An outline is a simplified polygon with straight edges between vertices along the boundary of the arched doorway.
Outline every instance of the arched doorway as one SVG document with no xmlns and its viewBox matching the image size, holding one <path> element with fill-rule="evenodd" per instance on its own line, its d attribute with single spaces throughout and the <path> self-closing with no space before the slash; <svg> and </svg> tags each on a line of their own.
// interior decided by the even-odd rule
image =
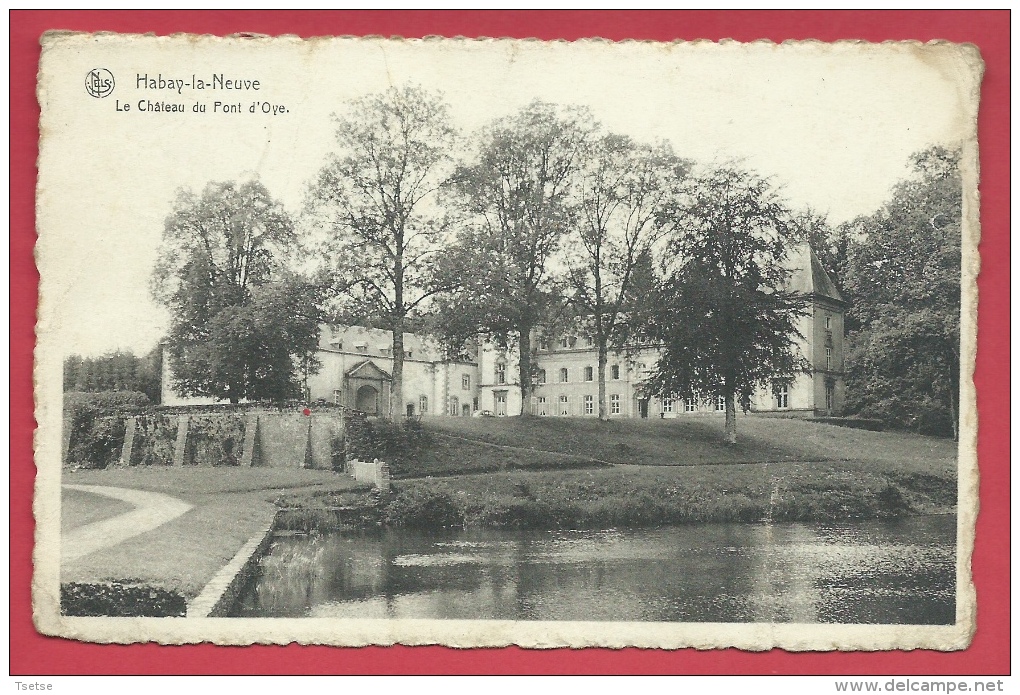
<svg viewBox="0 0 1020 695">
<path fill-rule="evenodd" d="M 379 404 L 379 390 L 370 385 L 364 385 L 357 390 L 355 408 L 370 415 L 377 415 Z"/>
</svg>

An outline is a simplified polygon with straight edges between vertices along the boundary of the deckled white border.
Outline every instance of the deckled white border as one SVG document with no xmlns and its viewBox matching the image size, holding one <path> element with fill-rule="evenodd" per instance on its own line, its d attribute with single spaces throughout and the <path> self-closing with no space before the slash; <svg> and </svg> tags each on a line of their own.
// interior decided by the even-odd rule
<svg viewBox="0 0 1020 695">
<path fill-rule="evenodd" d="M 964 181 L 961 375 L 959 467 L 957 619 L 953 626 L 896 626 L 808 624 L 498 621 L 223 618 L 84 618 L 59 615 L 60 450 L 62 353 L 52 340 L 52 304 L 60 299 L 47 290 L 46 258 L 36 248 L 40 279 L 35 376 L 36 420 L 35 451 L 38 470 L 33 507 L 37 524 L 33 584 L 33 615 L 38 630 L 44 634 L 102 643 L 156 642 L 169 644 L 211 642 L 220 644 L 291 643 L 355 646 L 400 644 L 411 645 L 439 644 L 457 647 L 496 647 L 512 645 L 533 648 L 579 647 L 714 648 L 813 650 L 963 649 L 970 643 L 975 627 L 976 596 L 969 572 L 978 504 L 977 429 L 976 391 L 972 379 L 976 355 L 977 279 L 980 263 L 979 252 L 977 113 L 983 64 L 975 46 L 944 43 L 842 41 L 829 44 L 813 40 L 781 43 L 783 50 L 904 50 L 959 51 L 959 83 L 971 89 L 964 118 L 970 133 L 964 148 L 961 168 Z M 99 40 L 115 43 L 146 41 L 156 48 L 161 44 L 184 40 L 199 44 L 249 46 L 307 41 L 382 41 L 403 39 L 360 38 L 236 37 L 224 38 L 178 34 L 169 37 L 53 32 L 45 36 L 39 83 L 41 137 L 57 125 L 46 111 L 46 50 L 56 43 Z M 426 48 L 441 48 L 450 41 L 513 42 L 521 39 L 449 39 L 429 37 L 409 40 Z M 739 50 L 745 45 L 734 41 L 677 42 L 703 45 L 709 50 Z M 599 45 L 607 50 L 656 42 L 613 42 L 595 39 L 573 43 Z M 39 198 L 36 210 L 40 237 L 46 233 L 46 211 Z M 41 168 L 45 166 L 45 148 L 41 147 Z"/>
</svg>

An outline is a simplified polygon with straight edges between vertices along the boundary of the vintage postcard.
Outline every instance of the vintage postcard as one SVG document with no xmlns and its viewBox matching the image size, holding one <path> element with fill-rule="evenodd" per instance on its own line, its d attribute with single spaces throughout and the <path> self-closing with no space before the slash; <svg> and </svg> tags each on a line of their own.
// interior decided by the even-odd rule
<svg viewBox="0 0 1020 695">
<path fill-rule="evenodd" d="M 812 650 L 964 649 L 973 635 L 976 603 L 970 572 L 977 504 L 975 360 L 978 257 L 977 118 L 983 64 L 976 47 L 946 43 L 644 42 L 87 34 L 54 32 L 42 36 L 37 260 L 40 276 L 36 361 L 36 537 L 33 610 L 40 633 L 93 642 L 392 644 L 457 646 L 716 648 Z"/>
</svg>

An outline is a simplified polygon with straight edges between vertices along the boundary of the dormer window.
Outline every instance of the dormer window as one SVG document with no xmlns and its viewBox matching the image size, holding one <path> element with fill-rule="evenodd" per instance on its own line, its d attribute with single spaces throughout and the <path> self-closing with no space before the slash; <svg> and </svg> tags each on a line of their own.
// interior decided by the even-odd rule
<svg viewBox="0 0 1020 695">
<path fill-rule="evenodd" d="M 391 354 L 392 347 L 384 346 L 379 348 L 379 351 L 381 355 L 387 356 Z"/>
<path fill-rule="evenodd" d="M 367 352 L 367 343 L 363 342 L 358 342 L 354 344 L 355 350 L 363 353 Z"/>
<path fill-rule="evenodd" d="M 412 351 L 408 350 L 404 352 L 404 357 L 407 359 L 411 359 L 413 354 Z"/>
<path fill-rule="evenodd" d="M 567 336 L 562 336 L 559 340 L 559 347 L 564 349 L 569 347 L 569 340 Z"/>
</svg>

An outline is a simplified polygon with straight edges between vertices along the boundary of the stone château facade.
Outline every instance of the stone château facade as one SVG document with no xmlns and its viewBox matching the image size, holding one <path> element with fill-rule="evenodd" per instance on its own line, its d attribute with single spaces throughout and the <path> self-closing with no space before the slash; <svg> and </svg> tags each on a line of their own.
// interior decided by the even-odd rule
<svg viewBox="0 0 1020 695">
<path fill-rule="evenodd" d="M 517 357 L 486 343 L 459 360 L 445 360 L 438 346 L 421 336 L 405 333 L 404 402 L 392 410 L 407 415 L 469 416 L 481 410 L 500 416 L 521 413 Z M 791 258 L 790 288 L 810 298 L 808 314 L 800 319 L 800 352 L 811 364 L 811 373 L 798 375 L 791 384 L 757 392 L 750 403 L 751 411 L 814 414 L 840 414 L 844 403 L 843 328 L 845 304 L 813 251 L 803 244 Z M 324 400 L 377 415 L 388 412 L 392 369 L 392 340 L 388 331 L 355 326 L 323 327 L 318 354 L 323 367 L 306 381 L 306 394 L 310 401 Z M 597 352 L 590 337 L 568 333 L 555 336 L 535 336 L 533 361 L 539 377 L 526 411 L 539 416 L 598 416 Z M 634 346 L 618 355 L 611 352 L 606 372 L 607 411 L 610 417 L 673 417 L 724 410 L 722 403 L 714 400 L 691 401 L 643 393 L 642 385 L 657 362 L 658 350 L 653 346 Z M 176 396 L 169 384 L 169 372 L 164 374 L 164 405 L 198 402 Z"/>
</svg>

